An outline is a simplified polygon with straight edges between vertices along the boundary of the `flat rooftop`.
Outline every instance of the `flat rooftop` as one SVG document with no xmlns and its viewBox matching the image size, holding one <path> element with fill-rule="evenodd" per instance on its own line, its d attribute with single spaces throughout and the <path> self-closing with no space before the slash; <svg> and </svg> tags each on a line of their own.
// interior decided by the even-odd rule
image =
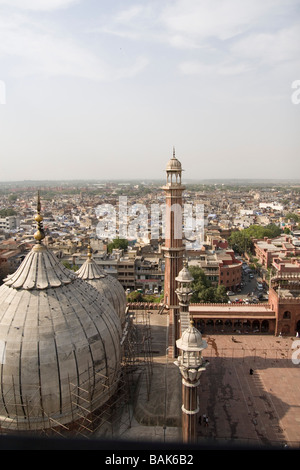
<svg viewBox="0 0 300 470">
<path fill-rule="evenodd" d="M 195 315 L 199 318 L 205 318 L 209 315 L 218 316 L 228 316 L 233 317 L 235 316 L 239 318 L 243 316 L 248 317 L 246 318 L 254 317 L 256 318 L 260 316 L 266 318 L 275 319 L 275 312 L 271 308 L 269 304 L 191 304 L 189 307 L 189 311 L 191 315 Z"/>
</svg>

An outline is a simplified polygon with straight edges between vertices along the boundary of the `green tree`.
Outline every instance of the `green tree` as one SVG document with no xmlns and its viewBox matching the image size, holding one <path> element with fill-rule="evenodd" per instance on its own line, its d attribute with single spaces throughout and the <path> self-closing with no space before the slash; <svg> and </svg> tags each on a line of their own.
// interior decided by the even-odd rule
<svg viewBox="0 0 300 470">
<path fill-rule="evenodd" d="M 215 301 L 218 303 L 226 303 L 228 302 L 228 298 L 227 293 L 225 286 L 221 285 L 220 285 L 216 288 L 215 297 Z"/>
<path fill-rule="evenodd" d="M 251 237 L 249 233 L 245 231 L 246 229 L 245 230 L 237 231 L 233 232 L 230 236 L 228 240 L 231 247 L 234 251 L 240 254 L 247 253 L 245 252 L 251 251 L 252 247 L 252 242 Z"/>
<path fill-rule="evenodd" d="M 208 303 L 215 303 L 216 301 L 216 289 L 213 287 L 207 287 L 209 288 L 205 288 L 198 292 L 198 301 Z"/>
<path fill-rule="evenodd" d="M 18 213 L 13 209 L 11 208 L 8 208 L 0 210 L 0 217 L 6 217 L 15 215 Z"/>
<path fill-rule="evenodd" d="M 203 269 L 198 266 L 190 266 L 189 269 L 190 273 L 192 276 L 193 277 L 193 281 L 192 286 L 194 287 L 198 284 L 200 284 L 206 287 L 209 287 L 209 283 L 210 284 L 203 270 Z"/>
<path fill-rule="evenodd" d="M 268 236 L 269 238 L 273 238 L 278 237 L 281 233 L 281 228 L 275 224 L 268 224 L 266 228 L 266 235 L 263 236 Z"/>
<path fill-rule="evenodd" d="M 285 221 L 291 220 L 291 219 L 295 221 L 296 223 L 300 222 L 300 217 L 299 215 L 295 213 L 290 212 L 285 215 Z"/>
<path fill-rule="evenodd" d="M 230 245 L 233 250 L 241 254 L 252 251 L 253 245 L 253 239 L 263 239 L 264 237 L 273 238 L 278 237 L 281 233 L 281 228 L 274 224 L 270 224 L 266 226 L 256 225 L 251 225 L 249 228 L 238 231 L 232 233 L 228 240 Z"/>
<path fill-rule="evenodd" d="M 200 267 L 196 266 L 190 266 L 189 270 L 194 279 L 191 285 L 193 292 L 191 300 L 192 303 L 206 302 L 209 303 L 223 303 L 228 301 L 226 293 L 226 288 L 223 286 L 219 286 L 215 287 L 211 285 L 211 283 L 207 278 L 204 272 Z"/>
<path fill-rule="evenodd" d="M 120 249 L 127 250 L 128 246 L 128 240 L 124 239 L 122 239 L 118 237 L 119 238 L 114 239 L 111 243 L 108 244 L 107 249 L 110 254 L 113 250 L 114 249 Z"/>
<path fill-rule="evenodd" d="M 144 300 L 143 297 L 142 293 L 137 291 L 132 291 L 134 292 L 129 293 L 127 297 L 127 301 L 130 302 L 142 302 Z"/>
</svg>

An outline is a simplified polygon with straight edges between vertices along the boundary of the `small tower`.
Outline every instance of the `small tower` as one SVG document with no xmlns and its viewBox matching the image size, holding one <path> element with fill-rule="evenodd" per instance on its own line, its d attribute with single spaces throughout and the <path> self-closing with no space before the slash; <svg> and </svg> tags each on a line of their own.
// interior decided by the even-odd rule
<svg viewBox="0 0 300 470">
<path fill-rule="evenodd" d="M 175 279 L 179 285 L 175 291 L 179 300 L 180 314 L 180 320 L 181 336 L 185 329 L 189 327 L 189 303 L 193 292 L 191 288 L 191 284 L 194 280 L 188 269 L 187 261 L 184 261 L 184 266 Z"/>
<path fill-rule="evenodd" d="M 206 370 L 206 364 L 202 357 L 202 351 L 207 347 L 207 343 L 202 338 L 201 334 L 194 326 L 192 320 L 189 327 L 183 333 L 181 338 L 177 342 L 177 347 L 182 351 L 175 364 L 179 367 L 182 378 L 182 434 L 183 442 L 195 442 L 197 438 L 197 416 L 199 409 L 198 387 L 200 383 L 200 377 L 202 372 Z"/>
<path fill-rule="evenodd" d="M 182 226 L 182 194 L 185 188 L 181 183 L 182 171 L 181 163 L 175 156 L 175 149 L 173 149 L 173 156 L 169 161 L 166 168 L 166 184 L 162 189 L 164 190 L 166 199 L 166 216 L 165 239 L 165 244 L 162 248 L 164 252 L 165 264 L 164 297 L 164 303 L 169 310 L 170 322 L 170 328 L 169 347 L 172 352 L 172 357 L 175 357 L 175 350 L 176 340 L 180 337 L 179 326 L 179 304 L 176 292 L 176 282 L 175 278 L 183 266 L 183 256 L 185 249 L 183 245 Z"/>
</svg>

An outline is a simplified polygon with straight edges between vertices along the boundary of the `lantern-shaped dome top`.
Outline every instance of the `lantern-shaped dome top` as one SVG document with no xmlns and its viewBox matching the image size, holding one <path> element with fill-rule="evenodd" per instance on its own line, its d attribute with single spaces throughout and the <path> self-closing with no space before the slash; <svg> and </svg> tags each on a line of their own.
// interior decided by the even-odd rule
<svg viewBox="0 0 300 470">
<path fill-rule="evenodd" d="M 169 161 L 167 165 L 166 169 L 167 173 L 169 171 L 182 171 L 182 167 L 181 163 L 175 156 L 175 150 L 173 147 L 173 155 L 171 159 Z"/>
<path fill-rule="evenodd" d="M 183 332 L 181 338 L 176 341 L 176 343 L 177 347 L 183 351 L 189 352 L 193 352 L 202 351 L 202 350 L 207 348 L 207 343 L 206 341 L 202 339 L 202 336 L 198 329 L 194 328 L 193 322 L 191 322 L 189 327 Z"/>
<path fill-rule="evenodd" d="M 186 263 L 185 263 L 182 269 L 179 273 L 175 280 L 180 283 L 189 283 L 193 282 L 194 279 L 191 274 Z"/>
</svg>

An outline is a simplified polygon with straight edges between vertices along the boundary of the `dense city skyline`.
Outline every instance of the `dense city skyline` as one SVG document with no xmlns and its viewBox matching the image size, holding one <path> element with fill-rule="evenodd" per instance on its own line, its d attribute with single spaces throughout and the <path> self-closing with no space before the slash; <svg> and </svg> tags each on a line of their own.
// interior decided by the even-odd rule
<svg viewBox="0 0 300 470">
<path fill-rule="evenodd" d="M 0 124 L 1 146 L 0 181 L 49 180 L 138 180 L 164 179 L 165 165 L 172 153 L 173 145 L 184 170 L 183 180 L 228 179 L 296 179 L 300 173 L 298 128 L 300 108 L 298 88 L 300 53 L 299 2 L 295 0 L 249 1 L 200 1 L 191 0 L 136 2 L 81 0 L 0 0 L 0 55 L 1 59 L 0 86 Z"/>
</svg>

